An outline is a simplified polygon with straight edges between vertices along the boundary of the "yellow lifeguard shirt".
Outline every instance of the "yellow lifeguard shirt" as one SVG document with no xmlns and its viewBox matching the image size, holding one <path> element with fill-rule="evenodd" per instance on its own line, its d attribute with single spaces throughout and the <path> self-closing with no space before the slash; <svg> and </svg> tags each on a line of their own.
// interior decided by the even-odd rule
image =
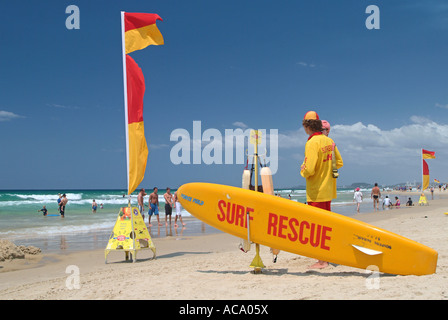
<svg viewBox="0 0 448 320">
<path fill-rule="evenodd" d="M 320 133 L 316 133 L 310 136 L 305 146 L 305 158 L 301 166 L 301 174 L 306 180 L 306 188 L 307 202 L 322 202 L 329 201 L 336 198 L 336 178 L 333 178 L 332 169 L 332 152 L 334 147 L 336 166 L 339 170 L 343 165 L 343 160 L 333 140 L 330 138 Z"/>
</svg>

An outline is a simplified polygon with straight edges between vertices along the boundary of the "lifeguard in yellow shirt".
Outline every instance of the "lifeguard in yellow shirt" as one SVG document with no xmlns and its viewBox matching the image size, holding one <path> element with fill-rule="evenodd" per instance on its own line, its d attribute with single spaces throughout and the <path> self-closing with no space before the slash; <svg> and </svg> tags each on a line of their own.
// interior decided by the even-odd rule
<svg viewBox="0 0 448 320">
<path fill-rule="evenodd" d="M 326 210 L 331 211 L 331 200 L 337 198 L 336 189 L 336 179 L 338 175 L 337 170 L 343 166 L 343 160 L 333 140 L 322 133 L 322 123 L 318 115 L 315 111 L 308 111 L 305 115 L 302 123 L 305 131 L 309 136 L 308 140 L 305 146 L 305 157 L 301 167 L 301 174 L 306 180 L 306 186 L 307 204 L 313 206 L 321 208 Z M 310 268 L 323 268 L 329 265 L 324 261 L 319 261 Z"/>
</svg>

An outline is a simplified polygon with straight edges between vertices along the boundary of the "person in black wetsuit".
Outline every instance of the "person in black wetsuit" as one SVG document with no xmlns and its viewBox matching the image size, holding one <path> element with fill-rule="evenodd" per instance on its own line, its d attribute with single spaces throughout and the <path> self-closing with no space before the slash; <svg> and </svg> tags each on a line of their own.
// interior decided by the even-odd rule
<svg viewBox="0 0 448 320">
<path fill-rule="evenodd" d="M 43 216 L 47 216 L 48 210 L 47 211 L 46 206 L 43 206 L 43 208 L 37 211 L 39 212 L 43 212 Z"/>
</svg>

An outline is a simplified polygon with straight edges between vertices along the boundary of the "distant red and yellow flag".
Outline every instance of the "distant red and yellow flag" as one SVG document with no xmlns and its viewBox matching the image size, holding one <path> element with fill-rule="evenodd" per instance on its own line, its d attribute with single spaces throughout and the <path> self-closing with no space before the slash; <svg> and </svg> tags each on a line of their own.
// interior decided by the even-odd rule
<svg viewBox="0 0 448 320">
<path fill-rule="evenodd" d="M 143 99 L 145 91 L 145 83 L 142 71 L 135 61 L 130 56 L 126 55 L 127 94 L 127 111 L 128 121 L 127 125 L 128 135 L 128 165 L 129 169 L 128 176 L 128 194 L 131 194 L 143 180 L 146 168 L 148 153 L 148 149 L 145 137 L 143 117 Z"/>
<path fill-rule="evenodd" d="M 423 180 L 422 191 L 428 188 L 429 184 L 429 169 L 428 165 L 424 159 L 423 160 Z"/>
<path fill-rule="evenodd" d="M 435 184 L 436 183 L 440 183 L 440 182 L 438 179 L 434 179 Z"/>
<path fill-rule="evenodd" d="M 423 149 L 422 150 L 422 158 L 425 159 L 433 159 L 437 158 L 435 156 L 435 152 L 430 151 Z"/>
<path fill-rule="evenodd" d="M 142 13 L 126 13 L 124 15 L 125 47 L 125 53 L 127 54 L 137 50 L 143 49 L 150 45 L 163 45 L 164 41 L 163 37 L 156 25 L 156 21 L 159 20 L 163 21 L 158 14 Z"/>
</svg>

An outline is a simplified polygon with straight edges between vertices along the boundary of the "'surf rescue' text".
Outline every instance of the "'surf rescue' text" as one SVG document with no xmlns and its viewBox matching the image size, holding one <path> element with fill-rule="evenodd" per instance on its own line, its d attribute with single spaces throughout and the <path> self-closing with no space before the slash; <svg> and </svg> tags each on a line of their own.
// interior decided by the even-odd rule
<svg viewBox="0 0 448 320">
<path fill-rule="evenodd" d="M 246 207 L 235 203 L 227 202 L 229 201 L 220 200 L 218 203 L 219 212 L 217 216 L 218 220 L 222 222 L 226 220 L 230 224 L 247 228 L 247 221 L 246 214 L 251 214 L 249 213 L 254 212 L 254 208 Z M 253 216 L 248 219 L 253 220 Z"/>
<path fill-rule="evenodd" d="M 295 218 L 291 218 L 273 213 L 269 213 L 267 233 L 271 235 L 285 239 L 288 239 L 293 242 L 298 241 L 303 245 L 310 245 L 314 247 L 319 247 L 325 250 L 330 250 L 329 242 L 331 238 L 330 234 L 333 228 L 314 223 L 311 223 L 305 220 L 301 221 Z"/>
</svg>

